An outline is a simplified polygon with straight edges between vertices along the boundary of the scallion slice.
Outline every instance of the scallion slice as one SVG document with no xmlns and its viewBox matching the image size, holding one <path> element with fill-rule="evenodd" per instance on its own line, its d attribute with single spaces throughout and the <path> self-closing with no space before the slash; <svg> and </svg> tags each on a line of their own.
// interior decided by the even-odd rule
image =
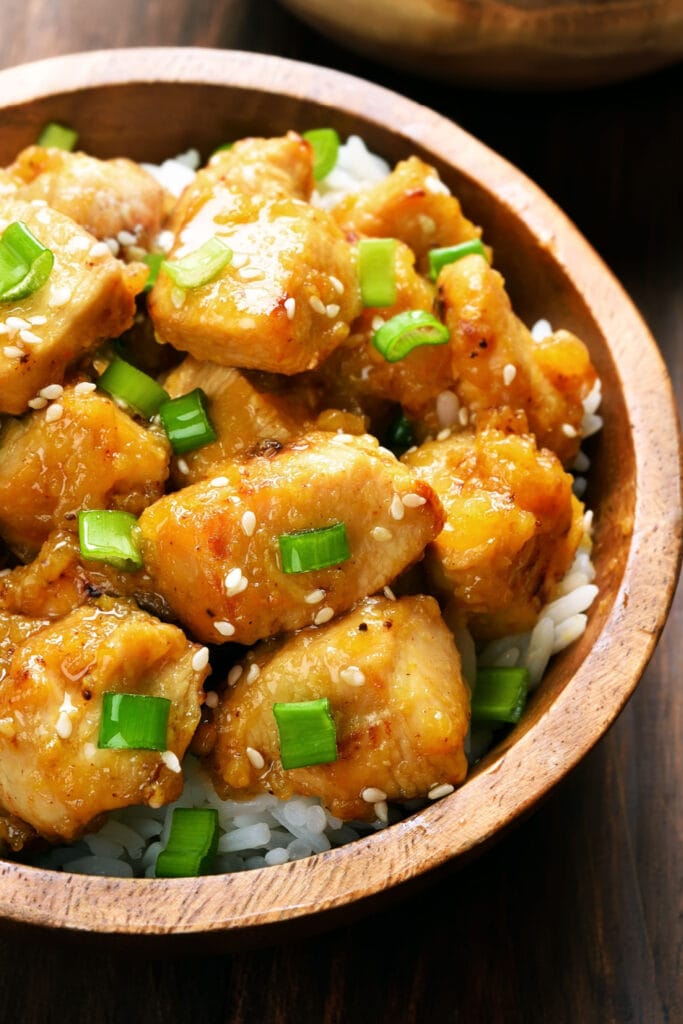
<svg viewBox="0 0 683 1024">
<path fill-rule="evenodd" d="M 78 512 L 78 528 L 80 549 L 82 557 L 87 560 L 101 561 L 121 570 L 133 572 L 143 567 L 143 559 L 132 532 L 137 518 L 128 512 L 117 510 L 88 510 Z"/>
<path fill-rule="evenodd" d="M 161 265 L 166 257 L 161 253 L 151 252 L 146 254 L 142 257 L 142 261 L 149 267 L 149 274 L 143 290 L 145 293 L 149 292 L 156 283 Z"/>
<path fill-rule="evenodd" d="M 439 272 L 443 266 L 455 262 L 464 257 L 471 254 L 478 254 L 486 257 L 486 251 L 482 242 L 478 239 L 473 239 L 455 246 L 432 249 L 429 253 L 429 276 L 432 281 L 436 280 Z"/>
<path fill-rule="evenodd" d="M 329 698 L 322 698 L 314 701 L 283 703 L 274 703 L 273 709 L 280 740 L 280 754 L 282 765 L 285 770 L 332 762 L 336 761 L 338 756 L 335 723 L 331 713 Z"/>
<path fill-rule="evenodd" d="M 158 855 L 154 875 L 159 878 L 195 877 L 210 871 L 217 852 L 219 828 L 218 819 L 218 811 L 214 808 L 175 808 L 172 813 L 170 834 L 165 848 Z"/>
<path fill-rule="evenodd" d="M 350 555 L 345 522 L 339 522 L 327 527 L 284 534 L 278 538 L 283 572 L 288 574 L 301 573 L 336 566 L 349 559 Z"/>
<path fill-rule="evenodd" d="M 187 394 L 165 402 L 158 408 L 162 424 L 169 438 L 175 454 L 181 455 L 215 441 L 217 436 L 209 418 L 207 407 L 207 397 L 202 389 L 198 388 Z"/>
<path fill-rule="evenodd" d="M 415 443 L 415 439 L 412 426 L 403 413 L 401 414 L 389 429 L 386 441 L 386 446 L 398 457 L 402 454 Z"/>
<path fill-rule="evenodd" d="M 54 256 L 51 250 L 44 246 L 22 221 L 14 221 L 7 226 L 0 239 L 0 302 L 16 301 L 28 297 L 40 289 L 48 279 L 54 264 Z"/>
<path fill-rule="evenodd" d="M 314 160 L 313 167 L 313 174 L 316 181 L 324 178 L 330 173 L 337 163 L 340 140 L 337 131 L 331 128 L 321 128 L 307 131 L 301 136 L 310 143 L 313 149 Z"/>
<path fill-rule="evenodd" d="M 360 285 L 362 302 L 365 307 L 388 307 L 395 304 L 397 292 L 395 266 L 396 240 L 389 238 L 362 239 L 358 244 Z"/>
<path fill-rule="evenodd" d="M 98 748 L 105 749 L 154 750 L 166 751 L 167 746 L 167 729 L 171 703 L 169 699 L 155 696 L 115 692 L 105 692 L 103 696 L 102 714 L 100 724 Z"/>
<path fill-rule="evenodd" d="M 150 418 L 158 411 L 161 405 L 169 399 L 168 393 L 149 376 L 123 359 L 114 358 L 97 382 L 98 387 L 113 397 L 122 401 L 143 417 Z"/>
<path fill-rule="evenodd" d="M 372 343 L 388 362 L 397 362 L 404 358 L 417 347 L 428 345 L 440 345 L 449 342 L 449 332 L 447 327 L 431 314 L 422 310 L 409 310 L 393 317 L 382 325 L 373 335 Z"/>
<path fill-rule="evenodd" d="M 524 667 L 487 668 L 477 670 L 476 683 L 471 703 L 471 712 L 473 721 L 488 721 L 515 724 L 519 721 L 526 702 L 529 680 L 529 671 Z"/>
<path fill-rule="evenodd" d="M 160 267 L 173 281 L 179 287 L 185 289 L 194 289 L 212 281 L 232 259 L 233 252 L 219 237 L 212 237 L 197 249 L 180 259 L 172 261 L 164 260 Z"/>
<path fill-rule="evenodd" d="M 37 145 L 46 148 L 55 148 L 67 151 L 73 151 L 78 139 L 78 133 L 74 130 L 68 127 L 55 122 L 52 122 L 45 125 L 40 134 L 37 140 Z"/>
</svg>

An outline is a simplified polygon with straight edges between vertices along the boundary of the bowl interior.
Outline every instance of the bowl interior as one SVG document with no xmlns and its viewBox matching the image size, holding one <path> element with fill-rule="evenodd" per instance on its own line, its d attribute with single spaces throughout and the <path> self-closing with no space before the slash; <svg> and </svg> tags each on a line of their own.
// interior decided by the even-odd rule
<svg viewBox="0 0 683 1024">
<path fill-rule="evenodd" d="M 77 56 L 53 62 L 32 93 L 17 71 L 0 73 L 0 85 L 14 85 L 0 105 L 0 165 L 9 162 L 20 148 L 34 141 L 45 122 L 57 119 L 78 129 L 82 148 L 100 157 L 126 156 L 155 163 L 193 146 L 206 158 L 216 146 L 233 138 L 334 124 L 342 136 L 354 132 L 391 162 L 415 152 L 436 166 L 471 218 L 482 224 L 519 314 L 528 324 L 542 316 L 585 339 L 603 382 L 605 430 L 587 446 L 592 462 L 586 504 L 596 510 L 596 564 L 601 594 L 590 615 L 586 634 L 555 661 L 517 729 L 481 762 L 460 791 L 382 833 L 313 860 L 238 876 L 169 882 L 70 878 L 69 889 L 79 897 L 65 904 L 59 897 L 69 878 L 8 863 L 0 874 L 0 913 L 20 921 L 121 933 L 228 933 L 299 918 L 317 910 L 347 908 L 358 900 L 415 878 L 453 857 L 469 855 L 530 806 L 598 740 L 633 690 L 664 620 L 676 577 L 680 502 L 676 480 L 679 462 L 676 420 L 668 382 L 653 343 L 631 305 L 594 253 L 551 202 L 517 171 L 448 122 L 406 100 L 343 75 L 265 57 L 219 54 L 193 59 L 186 52 L 129 51 L 129 72 L 87 71 L 94 84 L 69 82 L 69 67 L 78 69 Z M 660 519 L 658 566 L 663 584 L 656 593 L 641 591 L 634 562 L 656 534 L 656 516 Z M 647 416 L 655 410 L 669 437 L 657 446 Z M 638 388 L 639 377 L 649 379 L 649 411 Z M 619 677 L 613 671 L 617 648 L 622 659 Z M 647 619 L 648 636 L 639 632 Z M 649 495 L 642 493 L 648 475 Z"/>
</svg>

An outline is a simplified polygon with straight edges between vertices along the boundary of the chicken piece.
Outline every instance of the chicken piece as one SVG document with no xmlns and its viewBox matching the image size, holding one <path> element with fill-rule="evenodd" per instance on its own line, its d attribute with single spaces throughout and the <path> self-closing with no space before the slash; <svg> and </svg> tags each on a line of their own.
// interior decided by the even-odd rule
<svg viewBox="0 0 683 1024">
<path fill-rule="evenodd" d="M 9 173 L 0 167 L 0 198 L 11 195 L 16 195 L 17 188 L 18 186 Z"/>
<path fill-rule="evenodd" d="M 452 592 L 454 606 L 466 612 L 468 623 L 475 635 L 492 636 L 521 632 L 532 627 L 540 609 L 571 564 L 583 533 L 582 506 L 572 495 L 572 479 L 552 452 L 537 448 L 533 437 L 490 429 L 479 433 L 454 435 L 446 440 L 429 442 L 403 456 L 403 461 L 437 491 L 447 513 L 446 527 L 428 549 L 426 564 L 435 586 L 444 593 Z"/>
<path fill-rule="evenodd" d="M 235 687 L 225 689 L 214 717 L 217 740 L 208 762 L 217 792 L 224 798 L 246 798 L 264 790 L 284 799 L 297 795 L 317 796 L 338 817 L 372 820 L 378 815 L 373 803 L 362 797 L 365 790 L 378 789 L 391 801 L 425 796 L 434 785 L 462 783 L 468 768 L 463 746 L 469 723 L 469 693 L 462 679 L 458 652 L 433 597 L 417 596 L 394 601 L 370 597 L 341 619 L 320 629 L 308 628 L 285 640 L 261 644 L 243 661 L 244 670 Z M 327 696 L 336 726 L 338 758 L 335 762 L 285 771 L 281 765 L 278 731 L 272 709 L 273 703 L 316 700 Z"/>
<path fill-rule="evenodd" d="M 97 392 L 79 394 L 77 385 L 67 387 L 58 402 L 63 411 L 57 420 L 50 419 L 52 406 L 34 412 L 20 420 L 8 420 L 0 432 L 0 533 L 21 557 L 36 551 L 54 528 L 77 529 L 77 512 L 82 509 L 120 509 L 136 515 L 163 494 L 170 454 L 169 442 L 162 433 L 139 425 L 107 396 Z"/>
<path fill-rule="evenodd" d="M 312 433 L 279 450 L 274 445 L 268 455 L 222 465 L 219 473 L 224 482 L 204 481 L 161 499 L 145 511 L 138 522 L 145 568 L 177 617 L 195 636 L 207 642 L 220 643 L 229 640 L 245 644 L 328 619 L 386 584 L 420 556 L 427 542 L 439 533 L 444 519 L 434 491 L 383 450 L 373 437 Z M 283 534 L 326 527 L 344 521 L 351 558 L 332 568 L 289 574 L 281 571 L 278 538 Z"/>
<path fill-rule="evenodd" d="M 440 179 L 436 170 L 414 155 L 398 163 L 392 173 L 379 183 L 356 194 L 348 196 L 334 207 L 333 214 L 337 222 L 351 241 L 363 236 L 397 238 L 411 248 L 416 255 L 420 269 L 426 271 L 428 251 L 433 248 L 455 245 L 481 236 L 481 231 L 462 214 L 460 204 Z"/>
<path fill-rule="evenodd" d="M 37 556 L 29 565 L 15 567 L 10 573 L 0 577 L 0 608 L 15 614 L 51 620 L 65 616 L 74 609 L 103 595 L 119 597 L 131 597 L 145 610 L 161 618 L 167 619 L 172 617 L 167 605 L 154 589 L 154 582 L 144 570 L 133 572 L 121 571 L 101 561 L 82 559 L 77 535 L 64 530 L 57 530 L 50 534 Z"/>
<path fill-rule="evenodd" d="M 158 807 L 179 797 L 183 783 L 178 761 L 182 758 L 199 720 L 202 685 L 209 668 L 195 670 L 191 664 L 198 649 L 174 626 L 164 624 L 132 606 L 103 599 L 97 607 L 83 607 L 41 630 L 16 648 L 0 690 L 0 803 L 51 841 L 75 839 L 103 812 L 135 803 Z M 97 748 L 104 692 L 147 694 L 171 699 L 166 752 Z"/>
<path fill-rule="evenodd" d="M 457 379 L 456 392 L 461 402 L 473 413 L 500 406 L 523 410 L 540 446 L 554 450 L 565 466 L 572 464 L 578 451 L 584 400 L 597 378 L 587 350 L 579 339 L 564 331 L 540 344 L 534 343 L 528 330 L 514 314 L 500 274 L 491 268 L 483 256 L 471 255 L 442 268 L 437 282 L 438 300 L 444 321 L 449 328 L 453 373 Z"/>
<path fill-rule="evenodd" d="M 109 249 L 64 215 L 47 207 L 12 199 L 0 200 L 0 232 L 11 222 L 22 220 L 40 241 L 54 252 L 55 260 L 48 282 L 27 298 L 0 305 L 0 412 L 18 415 L 25 411 L 30 400 L 46 385 L 63 382 L 67 366 L 84 352 L 92 349 L 103 339 L 115 337 L 131 326 L 135 310 L 135 295 L 143 286 L 148 272 L 144 264 L 125 265 L 111 255 Z"/>
<path fill-rule="evenodd" d="M 272 197 L 288 197 L 308 201 L 314 187 L 312 146 L 295 132 L 291 131 L 284 136 L 272 138 L 246 138 L 238 141 L 228 150 L 218 150 L 197 174 L 193 183 L 186 188 L 174 209 L 169 226 L 175 232 L 180 228 L 197 199 L 218 185 L 223 185 L 245 194 Z"/>
<path fill-rule="evenodd" d="M 0 610 L 0 689 L 8 673 L 12 658 L 16 650 L 20 646 L 36 633 L 50 625 L 49 618 L 36 618 L 25 615 L 14 614 L 5 610 L 3 604 L 3 610 Z"/>
<path fill-rule="evenodd" d="M 166 273 L 161 273 L 149 296 L 148 307 L 159 338 L 203 361 L 290 375 L 318 366 L 348 335 L 350 323 L 361 309 L 353 252 L 329 213 L 292 198 L 267 199 L 242 194 L 219 185 L 204 190 L 190 205 L 170 257 L 174 260 L 195 251 L 211 237 L 217 237 L 233 250 L 232 260 L 211 282 L 181 292 Z"/>
<path fill-rule="evenodd" d="M 122 158 L 100 160 L 81 152 L 72 152 L 33 145 L 22 151 L 7 171 L 19 185 L 18 198 L 44 201 L 52 208 L 68 216 L 98 239 L 116 239 L 121 231 L 133 238 L 125 242 L 124 247 L 132 245 L 148 250 L 161 227 L 164 196 L 163 190 L 153 176 L 133 161 Z"/>
</svg>

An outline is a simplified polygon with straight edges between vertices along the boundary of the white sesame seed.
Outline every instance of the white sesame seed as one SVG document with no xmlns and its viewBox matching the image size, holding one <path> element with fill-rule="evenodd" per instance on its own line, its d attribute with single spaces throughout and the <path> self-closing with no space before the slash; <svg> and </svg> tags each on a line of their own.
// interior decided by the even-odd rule
<svg viewBox="0 0 683 1024">
<path fill-rule="evenodd" d="M 383 589 L 384 596 L 389 600 L 393 601 L 397 600 L 395 594 L 391 588 L 387 585 Z"/>
<path fill-rule="evenodd" d="M 244 591 L 248 585 L 248 580 L 244 577 L 241 569 L 237 567 L 230 570 L 226 575 L 224 582 L 226 595 L 229 597 L 235 596 Z"/>
<path fill-rule="evenodd" d="M 344 284 L 337 277 L 333 275 L 329 275 L 329 279 L 330 283 L 335 291 L 340 295 L 344 293 L 345 289 Z"/>
<path fill-rule="evenodd" d="M 380 526 L 377 526 L 371 529 L 371 535 L 377 542 L 386 542 L 392 539 L 393 535 L 391 531 L 384 527 Z"/>
<path fill-rule="evenodd" d="M 94 743 L 88 742 L 83 745 L 83 753 L 86 758 L 90 761 L 96 754 L 97 748 Z"/>
<path fill-rule="evenodd" d="M 39 396 L 51 401 L 62 397 L 63 393 L 63 386 L 58 384 L 50 384 L 39 391 Z"/>
<path fill-rule="evenodd" d="M 184 458 L 178 458 L 176 464 L 177 468 L 180 473 L 184 475 L 189 475 L 189 468 L 188 464 Z"/>
<path fill-rule="evenodd" d="M 246 683 L 252 683 L 259 677 L 260 673 L 260 669 L 257 663 L 252 663 L 250 666 L 246 676 Z"/>
<path fill-rule="evenodd" d="M 371 324 L 373 331 L 377 331 L 383 326 L 386 321 L 381 315 L 376 315 L 373 319 Z"/>
<path fill-rule="evenodd" d="M 446 783 L 434 785 L 427 794 L 430 800 L 436 800 L 448 795 L 454 791 L 453 785 Z"/>
<path fill-rule="evenodd" d="M 304 598 L 305 603 L 310 604 L 317 604 L 321 602 L 325 597 L 325 591 L 322 589 L 315 589 L 307 594 Z"/>
<path fill-rule="evenodd" d="M 462 407 L 459 412 L 458 417 L 459 421 L 462 426 L 467 426 L 469 421 L 469 412 L 466 407 Z"/>
<path fill-rule="evenodd" d="M 244 267 L 238 271 L 238 275 L 243 282 L 261 280 L 265 277 L 265 273 L 261 268 L 255 267 Z"/>
<path fill-rule="evenodd" d="M 3 347 L 3 352 L 6 357 L 11 359 L 14 358 L 21 358 L 24 354 L 22 349 L 12 345 Z"/>
<path fill-rule="evenodd" d="M 385 823 L 388 823 L 388 806 L 386 801 L 379 801 L 375 803 L 373 808 L 377 819 Z"/>
<path fill-rule="evenodd" d="M 387 794 L 381 789 L 377 787 L 366 787 L 361 792 L 361 797 L 365 802 L 374 804 L 383 801 L 387 799 Z"/>
<path fill-rule="evenodd" d="M 57 735 L 62 739 L 67 740 L 70 736 L 73 728 L 71 720 L 68 714 L 61 712 L 57 720 L 56 727 Z"/>
<path fill-rule="evenodd" d="M 444 390 L 437 395 L 436 404 L 436 412 L 439 425 L 443 428 L 452 427 L 457 421 L 459 410 L 459 401 L 456 395 L 450 390 Z"/>
<path fill-rule="evenodd" d="M 426 498 L 416 493 L 408 493 L 403 495 L 401 499 L 403 505 L 407 508 L 415 508 L 420 507 L 426 504 Z"/>
<path fill-rule="evenodd" d="M 333 319 L 339 315 L 340 309 L 340 305 L 332 303 L 326 306 L 326 314 L 328 318 Z"/>
<path fill-rule="evenodd" d="M 284 302 L 284 308 L 289 319 L 292 320 L 294 319 L 296 308 L 296 300 L 292 297 L 288 297 Z"/>
<path fill-rule="evenodd" d="M 199 672 L 205 669 L 209 662 L 209 651 L 207 647 L 202 647 L 194 653 L 191 662 L 191 666 L 194 672 Z"/>
<path fill-rule="evenodd" d="M 74 389 L 74 394 L 80 397 L 92 393 L 96 390 L 96 386 L 95 382 L 83 381 L 77 384 Z"/>
<path fill-rule="evenodd" d="M 436 436 L 436 441 L 443 441 L 450 438 L 452 432 L 450 428 L 443 428 Z"/>
<path fill-rule="evenodd" d="M 108 247 L 112 255 L 117 257 L 120 249 L 119 242 L 114 238 L 110 237 L 103 240 Z"/>
<path fill-rule="evenodd" d="M 238 682 L 241 677 L 243 673 L 243 667 L 240 663 L 232 667 L 229 672 L 227 677 L 227 681 L 229 686 L 234 686 Z"/>
<path fill-rule="evenodd" d="M 6 335 L 10 333 L 9 330 L 4 322 L 0 322 L 0 336 Z"/>
<path fill-rule="evenodd" d="M 178 774 L 181 772 L 181 767 L 180 762 L 176 754 L 173 751 L 167 750 L 161 754 L 161 760 L 171 772 Z"/>
<path fill-rule="evenodd" d="M 72 296 L 72 290 L 67 286 L 59 286 L 52 289 L 50 295 L 49 302 L 50 308 L 61 308 L 69 302 Z"/>
<path fill-rule="evenodd" d="M 573 464 L 572 469 L 578 472 L 586 472 L 590 467 L 590 460 L 583 451 L 579 450 Z"/>
<path fill-rule="evenodd" d="M 394 494 L 390 507 L 390 513 L 393 519 L 399 521 L 403 519 L 404 515 L 404 507 L 401 498 L 398 494 Z"/>
<path fill-rule="evenodd" d="M 50 423 L 55 422 L 62 417 L 64 410 L 62 404 L 55 402 L 46 409 L 45 416 L 45 420 Z"/>
<path fill-rule="evenodd" d="M 514 380 L 517 374 L 517 367 L 510 363 L 507 363 L 503 369 L 503 379 L 505 386 L 509 386 Z"/>
<path fill-rule="evenodd" d="M 313 620 L 315 625 L 321 625 L 326 623 L 332 619 L 334 615 L 334 611 L 330 606 L 325 606 L 316 613 Z"/>
<path fill-rule="evenodd" d="M 427 191 L 433 194 L 442 194 L 449 195 L 450 192 L 447 186 L 434 174 L 430 174 L 424 179 L 424 184 Z"/>
<path fill-rule="evenodd" d="M 551 335 L 553 333 L 551 324 L 546 319 L 541 319 L 533 325 L 530 332 L 533 340 L 536 342 L 540 342 Z"/>
<path fill-rule="evenodd" d="M 246 536 L 251 537 L 254 532 L 256 524 L 256 515 L 250 510 L 246 510 L 241 519 L 241 526 L 243 531 Z"/>
<path fill-rule="evenodd" d="M 215 691 L 209 691 L 206 693 L 205 702 L 206 706 L 214 710 L 218 705 L 219 701 L 218 693 Z"/>
<path fill-rule="evenodd" d="M 221 635 L 226 637 L 234 635 L 235 631 L 235 628 L 233 624 L 224 620 L 221 620 L 214 622 L 214 629 Z"/>
<path fill-rule="evenodd" d="M 121 246 L 127 246 L 134 245 L 137 241 L 136 235 L 130 232 L 125 230 L 120 230 L 117 235 L 117 240 Z"/>
<path fill-rule="evenodd" d="M 340 678 L 349 685 L 357 687 L 362 686 L 365 682 L 365 676 L 361 669 L 356 666 L 350 666 L 340 672 Z"/>
<path fill-rule="evenodd" d="M 38 410 L 42 409 L 46 407 L 48 403 L 46 399 L 42 397 L 38 396 L 28 401 L 28 406 L 34 410 Z"/>
<path fill-rule="evenodd" d="M 27 328 L 24 328 L 19 333 L 19 337 L 24 343 L 29 345 L 34 344 L 39 344 L 43 341 L 39 336 Z"/>
<path fill-rule="evenodd" d="M 575 438 L 577 435 L 577 431 L 572 425 L 568 423 L 563 423 L 561 429 L 562 433 L 569 438 Z"/>
<path fill-rule="evenodd" d="M 232 258 L 230 264 L 234 269 L 238 270 L 244 267 L 249 262 L 249 258 L 248 254 L 242 253 L 234 253 Z"/>
<path fill-rule="evenodd" d="M 43 315 L 36 315 L 28 318 L 30 324 L 34 326 L 41 326 L 47 323 L 47 318 Z"/>
<path fill-rule="evenodd" d="M 322 315 L 326 315 L 326 307 L 318 296 L 314 295 L 309 298 L 309 304 L 314 311 Z"/>
<path fill-rule="evenodd" d="M 265 761 L 262 754 L 257 750 L 251 747 L 246 747 L 246 754 L 249 761 L 256 770 L 262 770 L 265 766 Z"/>
<path fill-rule="evenodd" d="M 229 482 L 227 477 L 223 476 L 213 478 L 210 482 L 210 486 L 221 487 L 227 485 Z"/>
<path fill-rule="evenodd" d="M 29 321 L 17 316 L 9 316 L 5 322 L 8 329 L 13 332 L 16 332 L 30 327 Z"/>
<path fill-rule="evenodd" d="M 108 245 L 103 242 L 96 242 L 90 249 L 88 255 L 90 259 L 99 260 L 112 255 Z"/>
<path fill-rule="evenodd" d="M 37 208 L 46 207 L 47 205 L 47 201 L 42 199 L 31 199 L 31 205 Z"/>
</svg>

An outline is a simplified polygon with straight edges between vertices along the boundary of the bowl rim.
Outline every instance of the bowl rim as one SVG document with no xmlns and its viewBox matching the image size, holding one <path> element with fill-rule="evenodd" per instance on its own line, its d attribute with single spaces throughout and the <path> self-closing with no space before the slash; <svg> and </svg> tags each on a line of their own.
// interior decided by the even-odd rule
<svg viewBox="0 0 683 1024">
<path fill-rule="evenodd" d="M 459 790 L 391 828 L 314 858 L 244 873 L 175 880 L 104 878 L 80 875 L 56 873 L 0 860 L 0 917 L 17 923 L 98 933 L 158 936 L 260 931 L 268 926 L 342 908 L 416 879 L 455 858 L 471 854 L 535 805 L 602 737 L 632 693 L 652 653 L 672 600 L 681 558 L 681 445 L 672 387 L 656 344 L 628 296 L 582 235 L 552 201 L 518 169 L 443 116 L 385 88 L 344 73 L 278 57 L 245 52 L 176 47 L 141 47 L 68 54 L 0 71 L 0 121 L 9 108 L 48 96 L 101 87 L 150 83 L 224 86 L 312 101 L 399 136 L 476 181 L 482 178 L 510 214 L 521 221 L 585 300 L 614 357 L 634 439 L 636 479 L 633 532 L 622 580 L 597 641 L 543 718 Z M 588 724 L 576 696 L 588 685 L 606 650 L 618 643 L 629 651 L 629 669 L 601 688 Z M 651 562 L 648 545 L 657 531 L 671 540 L 660 553 L 656 582 L 645 569 Z M 168 920 L 171 902 L 177 917 Z"/>
</svg>

